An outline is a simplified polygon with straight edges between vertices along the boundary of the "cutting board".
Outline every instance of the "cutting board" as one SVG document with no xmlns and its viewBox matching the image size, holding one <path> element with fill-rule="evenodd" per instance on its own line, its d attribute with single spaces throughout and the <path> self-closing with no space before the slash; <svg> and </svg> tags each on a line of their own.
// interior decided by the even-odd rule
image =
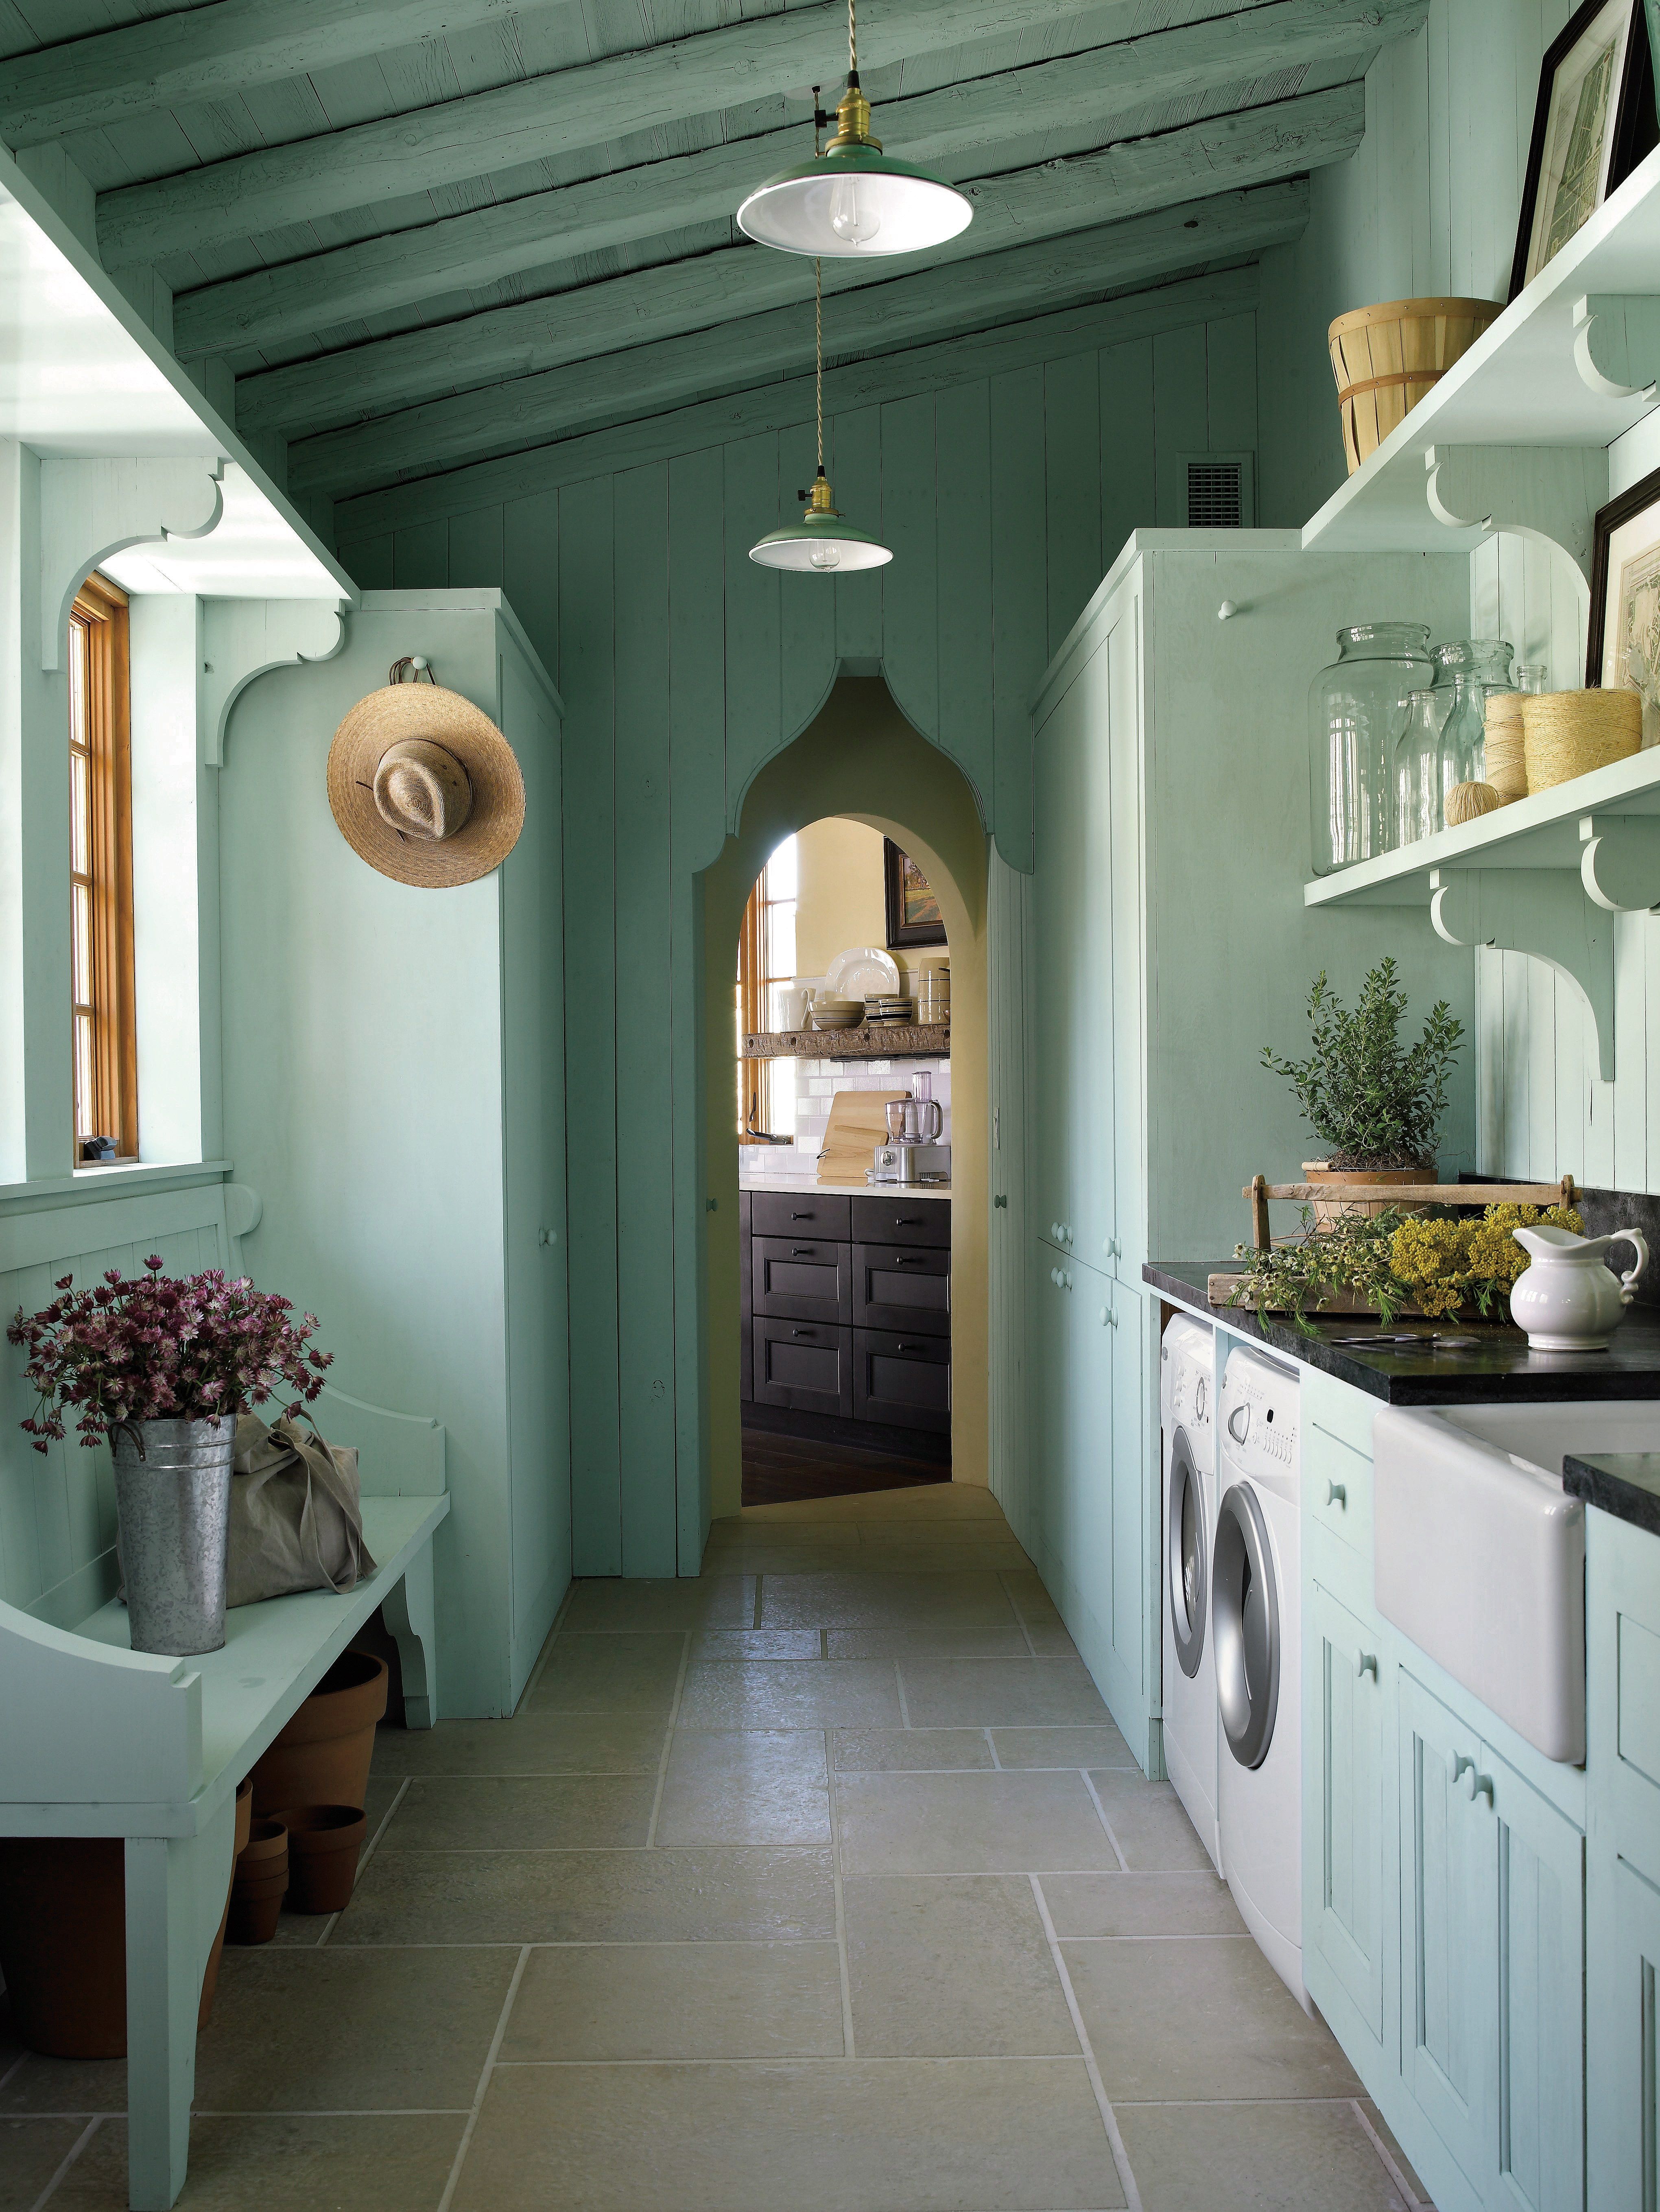
<svg viewBox="0 0 1660 2212">
<path fill-rule="evenodd" d="M 822 1184 L 862 1183 L 872 1167 L 874 1150 L 888 1142 L 885 1116 L 886 1104 L 909 1097 L 909 1091 L 839 1091 L 834 1093 L 818 1166 L 818 1181 Z"/>
</svg>

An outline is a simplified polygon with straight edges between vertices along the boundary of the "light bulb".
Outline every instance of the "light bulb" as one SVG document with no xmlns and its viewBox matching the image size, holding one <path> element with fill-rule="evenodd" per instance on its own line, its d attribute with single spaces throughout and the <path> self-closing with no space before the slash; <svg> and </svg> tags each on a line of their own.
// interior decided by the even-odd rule
<svg viewBox="0 0 1660 2212">
<path fill-rule="evenodd" d="M 839 549 L 833 545 L 824 544 L 812 547 L 810 550 L 809 558 L 812 565 L 815 569 L 824 570 L 831 569 L 839 566 L 841 556 Z"/>
<path fill-rule="evenodd" d="M 881 227 L 881 219 L 867 194 L 861 204 L 854 178 L 843 176 L 836 179 L 833 185 L 830 203 L 830 227 L 836 238 L 854 246 L 866 244 L 876 236 Z"/>
</svg>

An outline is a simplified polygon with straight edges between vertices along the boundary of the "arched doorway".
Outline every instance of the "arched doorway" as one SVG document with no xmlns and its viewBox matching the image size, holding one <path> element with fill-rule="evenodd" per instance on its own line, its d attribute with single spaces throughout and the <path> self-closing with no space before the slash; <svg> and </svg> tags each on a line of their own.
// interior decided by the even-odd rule
<svg viewBox="0 0 1660 2212">
<path fill-rule="evenodd" d="M 905 719 L 880 679 L 842 678 L 808 728 L 760 769 L 745 795 L 739 830 L 702 877 L 703 1056 L 707 1188 L 710 1199 L 702 1272 L 710 1512 L 715 1518 L 738 1510 L 740 1497 L 739 1158 L 732 1067 L 733 951 L 752 886 L 768 856 L 794 831 L 830 815 L 879 829 L 915 858 L 937 894 L 950 945 L 952 975 L 953 1479 L 986 1484 L 988 1111 L 986 918 L 988 845 L 975 793 L 959 769 Z"/>
</svg>

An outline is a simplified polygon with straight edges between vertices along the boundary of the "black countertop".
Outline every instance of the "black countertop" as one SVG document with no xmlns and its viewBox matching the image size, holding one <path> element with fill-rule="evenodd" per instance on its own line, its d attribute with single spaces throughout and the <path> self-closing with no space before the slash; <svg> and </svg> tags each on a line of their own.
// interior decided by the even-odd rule
<svg viewBox="0 0 1660 2212">
<path fill-rule="evenodd" d="M 1660 1453 L 1601 1453 L 1566 1457 L 1562 1484 L 1570 1493 L 1609 1514 L 1660 1536 Z"/>
<path fill-rule="evenodd" d="M 1386 1346 L 1346 1344 L 1342 1340 L 1379 1334 L 1383 1325 L 1364 1316 L 1335 1316 L 1313 1322 L 1314 1335 L 1304 1334 L 1285 1316 L 1259 1316 L 1247 1308 L 1210 1305 L 1207 1285 L 1212 1273 L 1238 1273 L 1239 1261 L 1151 1261 L 1143 1267 L 1143 1279 L 1170 1298 L 1382 1401 L 1399 1406 L 1660 1399 L 1660 1310 L 1633 1307 L 1604 1352 L 1548 1352 L 1532 1351 L 1523 1332 L 1505 1324 L 1402 1318 L 1388 1333 L 1428 1340 L 1438 1333 L 1462 1340 L 1442 1347 L 1430 1342 Z M 1590 1459 L 1574 1465 L 1612 1466 L 1615 1461 Z"/>
</svg>

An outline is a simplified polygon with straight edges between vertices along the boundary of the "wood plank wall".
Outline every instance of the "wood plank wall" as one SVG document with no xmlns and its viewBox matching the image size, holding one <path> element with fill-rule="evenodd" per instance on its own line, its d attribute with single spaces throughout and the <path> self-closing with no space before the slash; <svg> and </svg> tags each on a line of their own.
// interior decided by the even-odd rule
<svg viewBox="0 0 1660 2212">
<path fill-rule="evenodd" d="M 695 1014 L 702 985 L 694 876 L 717 856 L 756 770 L 812 720 L 841 665 L 883 670 L 904 712 L 964 769 L 1005 861 L 1031 866 L 1030 696 L 1046 665 L 1132 528 L 1185 519 L 1185 454 L 1256 447 L 1256 330 L 1250 308 L 1112 344 L 1058 346 L 1055 356 L 830 416 L 826 460 L 842 511 L 891 544 L 897 558 L 882 574 L 836 580 L 777 575 L 748 562 L 749 544 L 789 514 L 814 467 L 812 420 L 754 432 L 538 490 L 530 455 L 522 495 L 481 500 L 459 479 L 453 512 L 435 514 L 433 483 L 408 487 L 412 519 L 399 527 L 397 494 L 375 495 L 372 535 L 343 515 L 339 555 L 362 588 L 502 585 L 566 700 L 565 870 L 575 1572 L 660 1576 L 695 1570 L 703 1540 L 698 1498 L 697 1233 L 702 1205 Z"/>
</svg>

